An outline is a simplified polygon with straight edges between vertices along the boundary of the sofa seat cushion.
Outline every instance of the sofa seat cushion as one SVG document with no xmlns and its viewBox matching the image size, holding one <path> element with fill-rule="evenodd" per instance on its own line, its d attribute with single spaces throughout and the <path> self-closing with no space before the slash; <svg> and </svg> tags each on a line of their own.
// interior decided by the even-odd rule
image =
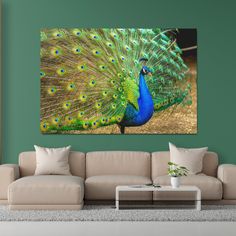
<svg viewBox="0 0 236 236">
<path fill-rule="evenodd" d="M 221 181 L 214 177 L 208 176 L 204 174 L 199 174 L 197 175 L 190 175 L 182 177 L 181 178 L 181 185 L 192 185 L 196 186 L 201 190 L 201 194 L 202 200 L 218 200 L 222 199 L 222 185 Z M 173 200 L 177 199 L 186 200 L 193 199 L 194 195 L 191 193 L 177 193 L 179 192 L 173 193 L 166 193 L 154 192 L 153 200 L 158 200 Z M 153 182 L 156 184 L 165 185 L 170 185 L 170 177 L 166 175 L 164 176 L 160 176 L 156 178 Z"/>
<path fill-rule="evenodd" d="M 83 203 L 84 189 L 84 181 L 81 177 L 73 176 L 46 175 L 42 176 L 30 176 L 21 178 L 14 182 L 9 185 L 8 190 L 8 200 L 10 205 L 48 205 L 46 204 L 55 205 L 75 205 Z"/>
<path fill-rule="evenodd" d="M 115 192 L 116 186 L 121 185 L 136 185 L 149 184 L 151 183 L 151 179 L 147 177 L 140 176 L 124 175 L 101 175 L 99 176 L 93 176 L 86 179 L 85 184 L 85 199 L 90 200 L 115 200 Z M 122 192 L 120 195 L 120 200 L 152 200 L 152 193 L 150 192 Z"/>
</svg>

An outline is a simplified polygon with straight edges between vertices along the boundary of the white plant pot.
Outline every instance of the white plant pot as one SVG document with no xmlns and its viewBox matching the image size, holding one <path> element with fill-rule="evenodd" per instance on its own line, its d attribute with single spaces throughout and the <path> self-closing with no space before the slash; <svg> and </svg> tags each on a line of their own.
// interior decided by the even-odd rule
<svg viewBox="0 0 236 236">
<path fill-rule="evenodd" d="M 180 177 L 171 177 L 171 185 L 173 188 L 177 188 L 180 187 Z"/>
</svg>

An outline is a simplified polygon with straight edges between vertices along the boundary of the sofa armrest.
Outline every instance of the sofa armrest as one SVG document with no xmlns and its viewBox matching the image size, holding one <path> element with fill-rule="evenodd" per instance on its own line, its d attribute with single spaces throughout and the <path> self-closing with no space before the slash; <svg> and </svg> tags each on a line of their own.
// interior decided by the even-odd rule
<svg viewBox="0 0 236 236">
<path fill-rule="evenodd" d="M 14 164 L 3 164 L 5 165 L 0 165 L 0 200 L 6 200 L 7 198 L 7 193 L 9 184 L 10 184 L 14 181 L 20 177 L 19 166 Z"/>
<path fill-rule="evenodd" d="M 236 200 L 236 165 L 230 164 L 223 164 L 218 167 L 218 175 L 217 173 L 218 179 L 220 179 L 223 185 L 223 199 L 232 200 Z"/>
</svg>

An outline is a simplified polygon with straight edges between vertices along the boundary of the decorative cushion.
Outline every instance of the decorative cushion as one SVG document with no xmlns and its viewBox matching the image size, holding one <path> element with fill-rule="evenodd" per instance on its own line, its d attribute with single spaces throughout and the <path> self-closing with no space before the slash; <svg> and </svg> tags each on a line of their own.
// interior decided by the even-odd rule
<svg viewBox="0 0 236 236">
<path fill-rule="evenodd" d="M 71 146 L 60 148 L 48 148 L 40 147 L 35 145 L 36 155 L 36 166 L 35 175 L 71 175 L 68 160 L 70 150 Z"/>
<path fill-rule="evenodd" d="M 170 156 L 170 161 L 177 164 L 181 166 L 185 166 L 189 170 L 189 174 L 196 174 L 202 172 L 203 164 L 203 158 L 208 149 L 207 147 L 201 148 L 186 149 L 184 148 L 177 148 L 174 144 L 170 143 L 169 142 Z"/>
</svg>

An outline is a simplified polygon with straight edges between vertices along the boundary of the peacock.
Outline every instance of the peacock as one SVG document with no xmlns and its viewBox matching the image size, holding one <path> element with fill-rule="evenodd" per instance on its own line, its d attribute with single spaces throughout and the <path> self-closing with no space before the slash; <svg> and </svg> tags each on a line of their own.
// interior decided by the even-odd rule
<svg viewBox="0 0 236 236">
<path fill-rule="evenodd" d="M 41 29 L 41 47 L 40 52 L 41 64 L 40 68 L 41 92 L 41 111 L 40 125 L 42 133 L 68 133 L 72 131 L 79 131 L 88 130 L 115 124 L 119 125 L 120 131 L 124 135 L 126 127 L 141 126 L 149 121 L 155 113 L 174 105 L 191 103 L 190 91 L 191 87 L 186 78 L 188 68 L 182 58 L 182 51 L 175 40 L 178 30 L 157 28 L 151 29 L 118 29 L 106 28 L 102 29 L 86 28 L 75 28 L 71 29 L 58 28 L 54 29 Z"/>
</svg>

